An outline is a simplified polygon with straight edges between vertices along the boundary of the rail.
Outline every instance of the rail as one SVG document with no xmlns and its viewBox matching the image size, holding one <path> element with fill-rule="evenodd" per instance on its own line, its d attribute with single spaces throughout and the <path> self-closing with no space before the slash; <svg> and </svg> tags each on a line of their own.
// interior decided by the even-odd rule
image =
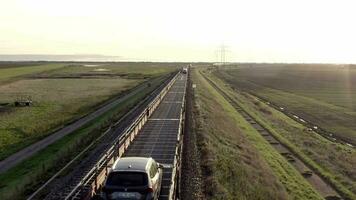
<svg viewBox="0 0 356 200">
<path fill-rule="evenodd" d="M 132 143 L 123 156 L 128 156 L 151 157 L 164 166 L 162 178 L 162 182 L 159 200 L 166 200 L 179 199 L 179 185 L 181 165 L 181 158 L 183 143 L 182 139 L 184 135 L 183 130 L 184 125 L 185 109 L 186 82 L 187 76 L 183 73 L 174 84 L 157 109 Z"/>
</svg>

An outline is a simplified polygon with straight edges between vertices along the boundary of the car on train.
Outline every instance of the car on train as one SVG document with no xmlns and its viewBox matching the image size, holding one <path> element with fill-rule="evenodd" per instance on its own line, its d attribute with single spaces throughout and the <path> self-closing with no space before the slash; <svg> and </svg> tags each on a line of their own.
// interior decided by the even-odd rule
<svg viewBox="0 0 356 200">
<path fill-rule="evenodd" d="M 186 68 L 185 66 L 182 70 L 182 72 L 183 74 L 187 74 L 188 70 L 187 66 Z"/>
<path fill-rule="evenodd" d="M 108 175 L 103 188 L 103 193 L 104 199 L 111 200 L 157 200 L 159 197 L 161 186 L 162 181 L 163 169 L 162 165 L 156 162 L 153 158 L 139 157 L 125 157 L 117 159 L 113 165 Z"/>
</svg>

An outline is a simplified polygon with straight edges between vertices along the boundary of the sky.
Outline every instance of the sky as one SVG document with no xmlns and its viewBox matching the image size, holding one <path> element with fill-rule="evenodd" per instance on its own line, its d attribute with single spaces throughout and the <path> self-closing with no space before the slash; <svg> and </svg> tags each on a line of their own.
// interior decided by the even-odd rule
<svg viewBox="0 0 356 200">
<path fill-rule="evenodd" d="M 234 0 L 148 0 L 40 0 L 0 0 L 0 54 L 95 54 L 117 56 L 127 60 L 162 61 L 206 61 L 213 62 L 218 61 L 218 50 L 221 45 L 227 46 L 226 60 L 230 62 L 304 62 L 339 63 L 356 63 L 356 1 L 350 0 Z"/>
</svg>

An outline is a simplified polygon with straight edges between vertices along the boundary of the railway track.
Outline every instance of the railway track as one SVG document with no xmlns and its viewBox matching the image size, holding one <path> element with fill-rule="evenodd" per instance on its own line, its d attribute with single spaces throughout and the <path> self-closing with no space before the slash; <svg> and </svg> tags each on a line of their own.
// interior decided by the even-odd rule
<svg viewBox="0 0 356 200">
<path fill-rule="evenodd" d="M 143 128 L 124 154 L 124 156 L 136 156 L 151 157 L 160 163 L 166 166 L 163 170 L 163 177 L 160 198 L 161 200 L 172 199 L 176 199 L 177 195 L 182 149 L 182 143 L 183 141 L 181 137 L 184 117 L 185 96 L 187 81 L 187 75 L 181 74 L 167 93 L 161 103 L 153 114 L 148 120 Z"/>
<path fill-rule="evenodd" d="M 280 106 L 273 102 L 268 101 L 267 99 L 253 92 L 245 91 L 243 91 L 250 94 L 259 100 L 265 103 L 269 106 L 277 110 L 278 110 L 290 118 L 298 123 L 300 123 L 317 133 L 321 136 L 329 140 L 330 141 L 339 143 L 354 148 L 356 148 L 356 143 L 347 140 L 330 131 L 325 129 L 314 123 L 297 114 L 290 111 L 286 107 Z"/>
<path fill-rule="evenodd" d="M 327 200 L 341 200 L 342 198 L 336 189 L 335 189 L 326 181 L 313 169 L 306 164 L 302 159 L 285 145 L 282 143 L 270 132 L 245 110 L 233 99 L 217 85 L 209 78 L 206 75 L 199 71 L 199 72 L 217 92 L 225 98 L 244 119 L 265 139 L 274 149 L 278 152 L 299 172 L 313 187 L 317 192 Z"/>
<path fill-rule="evenodd" d="M 241 91 L 251 95 L 253 96 L 260 101 L 277 110 L 278 110 L 293 120 L 303 125 L 317 133 L 321 136 L 329 140 L 330 141 L 339 143 L 354 148 L 356 148 L 356 143 L 339 136 L 333 132 L 324 128 L 313 122 L 308 120 L 302 116 L 302 113 L 300 114 L 295 113 L 291 111 L 286 107 L 277 104 L 260 95 L 255 92 L 246 89 L 238 88 L 234 87 L 230 80 L 226 80 L 230 85 L 230 87 L 237 91 Z"/>
<path fill-rule="evenodd" d="M 177 78 L 179 74 L 175 74 L 166 79 L 165 83 L 156 89 L 139 104 L 105 132 L 96 142 L 89 146 L 54 176 L 31 195 L 27 200 L 36 199 L 89 199 L 94 196 L 101 186 L 101 184 L 108 170 L 108 166 L 121 156 L 148 118 L 157 107 L 163 98 Z"/>
</svg>

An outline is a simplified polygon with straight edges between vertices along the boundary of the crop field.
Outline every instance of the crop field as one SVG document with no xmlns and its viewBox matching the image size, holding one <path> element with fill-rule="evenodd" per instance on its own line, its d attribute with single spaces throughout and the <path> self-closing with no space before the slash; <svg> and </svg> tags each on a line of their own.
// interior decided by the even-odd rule
<svg viewBox="0 0 356 200">
<path fill-rule="evenodd" d="M 320 127 L 333 133 L 338 137 L 350 143 L 356 144 L 356 67 L 353 65 L 280 65 L 247 64 L 236 66 L 218 70 L 215 74 L 238 88 L 249 92 L 267 99 L 276 104 L 319 126 Z"/>
<path fill-rule="evenodd" d="M 291 75 L 289 79 L 286 77 L 279 77 L 280 74 L 288 75 L 287 66 L 279 66 L 260 67 L 240 66 L 222 70 L 208 70 L 212 76 L 222 81 L 222 85 L 228 85 L 225 89 L 230 90 L 235 99 L 253 116 L 285 143 L 293 152 L 297 153 L 302 160 L 314 169 L 328 182 L 342 194 L 349 199 L 356 199 L 356 173 L 355 169 L 356 163 L 356 149 L 347 145 L 337 143 L 326 139 L 317 133 L 309 129 L 301 123 L 297 122 L 283 113 L 257 98 L 254 94 L 256 94 L 260 97 L 264 97 L 278 105 L 281 105 L 308 120 L 304 115 L 312 115 L 316 111 L 320 113 L 336 111 L 327 109 L 334 108 L 342 109 L 349 114 L 354 112 L 353 101 L 346 96 L 356 95 L 341 86 L 342 78 L 345 68 L 338 75 L 336 66 L 328 66 L 324 69 L 319 65 L 314 69 L 309 66 L 289 66 L 292 70 L 299 72 L 300 76 Z M 325 114 L 318 117 L 326 123 L 330 123 L 328 127 L 332 127 L 334 122 L 328 118 L 324 119 Z M 344 112 L 335 112 L 329 117 L 336 116 L 345 116 L 338 120 L 347 119 Z M 352 70 L 348 69 L 349 76 L 354 77 L 347 80 L 355 80 L 355 74 Z M 300 78 L 299 81 L 296 77 L 304 77 L 308 75 L 315 77 L 307 79 Z M 326 76 L 335 81 L 325 82 Z M 345 138 L 355 139 L 355 135 L 352 134 Z M 351 116 L 350 123 L 355 122 L 356 118 Z M 315 78 L 320 70 L 322 75 L 318 78 Z M 342 105 L 341 101 L 350 103 L 347 105 Z M 314 98 L 311 91 L 317 94 Z M 329 91 L 340 91 L 337 93 L 333 93 Z M 272 82 L 275 77 L 276 83 Z M 265 80 L 261 77 L 266 76 Z M 327 87 L 332 88 L 328 91 Z M 314 89 L 319 87 L 320 90 Z M 313 106 L 318 108 L 312 109 Z M 335 73 L 335 77 L 331 76 Z M 336 86 L 332 85 L 335 82 Z"/>
<path fill-rule="evenodd" d="M 94 110 L 98 106 L 104 102 L 141 83 L 149 78 L 157 77 L 174 70 L 173 64 L 129 63 L 71 64 L 65 63 L 47 63 L 36 66 L 30 66 L 30 64 L 24 66 L 18 65 L 6 67 L 4 63 L 0 69 L 0 81 L 5 80 L 0 86 L 0 159 L 4 159 L 9 155 L 49 134 L 55 129 Z M 29 107 L 15 107 L 13 102 L 19 99 L 31 97 L 33 105 Z"/>
<path fill-rule="evenodd" d="M 269 145 L 251 125 L 247 123 L 244 119 L 202 76 L 199 72 L 200 69 L 194 69 L 192 73 L 192 81 L 197 86 L 195 90 L 194 122 L 196 127 L 198 146 L 201 156 L 201 165 L 204 182 L 206 199 L 234 199 L 238 197 L 241 199 L 323 199 L 290 164 Z"/>
</svg>

